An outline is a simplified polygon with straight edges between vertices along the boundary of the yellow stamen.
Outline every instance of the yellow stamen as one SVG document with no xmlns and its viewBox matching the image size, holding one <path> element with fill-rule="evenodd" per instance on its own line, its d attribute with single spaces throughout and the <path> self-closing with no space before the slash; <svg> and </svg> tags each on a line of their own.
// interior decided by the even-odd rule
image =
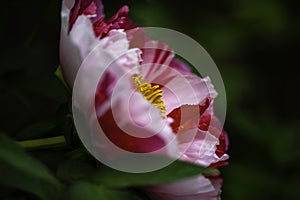
<svg viewBox="0 0 300 200">
<path fill-rule="evenodd" d="M 144 82 L 142 81 L 143 77 L 141 76 L 136 76 L 132 77 L 133 81 L 137 87 L 137 90 L 141 93 L 143 94 L 144 98 L 159 109 L 162 115 L 162 117 L 166 118 L 166 114 L 165 116 L 166 111 L 166 107 L 163 100 L 161 99 L 162 97 L 162 92 L 163 92 L 160 88 L 159 90 L 159 85 L 151 85 L 150 83 Z"/>
</svg>

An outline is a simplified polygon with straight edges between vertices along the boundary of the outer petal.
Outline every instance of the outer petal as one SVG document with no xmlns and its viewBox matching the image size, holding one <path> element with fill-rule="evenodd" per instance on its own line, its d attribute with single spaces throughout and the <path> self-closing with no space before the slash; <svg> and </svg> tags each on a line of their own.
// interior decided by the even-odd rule
<svg viewBox="0 0 300 200">
<path fill-rule="evenodd" d="M 73 6 L 74 2 L 73 0 L 65 0 L 63 2 L 61 14 L 62 22 L 61 28 L 60 45 L 60 60 L 64 75 L 68 84 L 72 87 L 78 70 L 83 60 L 89 53 L 93 48 L 99 44 L 99 40 L 95 37 L 92 25 L 88 16 L 79 16 L 73 26 L 72 30 L 69 33 L 69 21 L 70 11 Z"/>
<path fill-rule="evenodd" d="M 82 61 L 79 48 L 72 42 L 68 35 L 69 23 L 69 19 L 70 11 L 74 4 L 74 0 L 66 0 L 62 2 L 61 19 L 61 23 L 60 44 L 60 62 L 67 82 L 71 87 L 73 84 L 74 78 L 79 67 Z"/>
<path fill-rule="evenodd" d="M 120 30 L 112 30 L 108 36 L 100 40 L 94 51 L 91 52 L 83 62 L 76 80 L 74 89 L 73 90 L 73 102 L 74 108 L 79 114 L 83 115 L 83 119 L 76 122 L 81 123 L 81 121 L 86 122 L 85 127 L 90 129 L 89 133 L 81 134 L 80 136 L 91 153 L 101 155 L 105 152 L 110 152 L 112 151 L 104 140 L 99 131 L 99 123 L 96 111 L 97 101 L 95 105 L 95 98 L 97 86 L 102 73 L 105 73 L 105 70 L 112 75 L 112 78 L 107 81 L 112 81 L 116 80 L 124 74 L 126 74 L 128 69 L 138 65 L 139 61 L 139 49 L 129 49 L 128 41 L 125 33 Z M 106 96 L 100 105 L 104 104 L 108 102 L 107 106 L 110 106 L 109 96 Z M 111 93 L 111 87 L 109 87 L 110 83 L 108 83 L 105 92 Z M 103 108 L 102 113 L 106 113 L 109 107 Z M 113 66 L 113 71 L 109 68 L 107 69 L 108 66 Z M 77 21 L 81 21 L 79 19 L 86 16 L 80 16 Z M 109 153 L 105 155 L 114 155 Z"/>
<path fill-rule="evenodd" d="M 214 180 L 209 179 L 204 177 L 205 176 L 199 176 L 197 177 L 188 179 L 180 181 L 173 183 L 154 186 L 148 187 L 146 190 L 152 194 L 149 194 L 157 197 L 162 200 L 218 200 L 220 199 L 221 187 L 220 183 Z"/>
</svg>

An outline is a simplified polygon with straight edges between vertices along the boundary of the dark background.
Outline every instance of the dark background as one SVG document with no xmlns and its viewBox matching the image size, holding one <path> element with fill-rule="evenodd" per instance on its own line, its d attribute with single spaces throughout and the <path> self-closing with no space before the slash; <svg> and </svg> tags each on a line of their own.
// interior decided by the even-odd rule
<svg viewBox="0 0 300 200">
<path fill-rule="evenodd" d="M 223 200 L 237 200 L 300 199 L 300 152 L 299 143 L 300 139 L 299 106 L 299 74 L 296 70 L 299 66 L 300 26 L 299 2 L 290 0 L 282 1 L 277 0 L 261 1 L 257 0 L 249 1 L 242 0 L 220 1 L 196 1 L 188 0 L 180 1 L 142 0 L 112 1 L 104 0 L 105 10 L 108 18 L 123 5 L 128 4 L 131 10 L 130 16 L 134 23 L 140 26 L 154 26 L 174 29 L 190 36 L 198 41 L 209 53 L 217 65 L 223 78 L 227 92 L 228 108 L 225 128 L 229 134 L 230 142 L 230 165 L 221 169 L 224 180 L 223 193 Z M 60 10 L 61 2 L 57 0 L 48 1 L 28 0 L 26 1 L 6 1 L 2 2 L 0 18 L 1 22 L 0 40 L 1 47 L 0 88 L 0 100 L 1 110 L 0 115 L 1 131 L 17 139 L 32 138 L 39 135 L 40 129 L 52 123 L 58 106 L 67 100 L 67 92 L 53 74 L 59 64 L 58 51 L 60 24 Z"/>
</svg>

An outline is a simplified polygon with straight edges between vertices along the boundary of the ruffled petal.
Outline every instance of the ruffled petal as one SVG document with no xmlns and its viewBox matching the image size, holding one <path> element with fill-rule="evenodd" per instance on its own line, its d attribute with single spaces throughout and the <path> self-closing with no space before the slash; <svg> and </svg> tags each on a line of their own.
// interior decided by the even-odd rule
<svg viewBox="0 0 300 200">
<path fill-rule="evenodd" d="M 228 160 L 228 156 L 225 152 L 226 144 L 226 138 L 224 134 L 220 134 L 222 133 L 221 125 L 213 113 L 213 102 L 208 99 L 198 106 L 185 105 L 178 108 L 172 111 L 168 116 L 174 118 L 174 122 L 171 125 L 173 129 L 177 134 L 178 142 L 181 155 L 182 155 L 180 159 L 185 161 L 194 163 L 205 167 L 212 166 L 225 165 L 224 161 Z"/>
</svg>

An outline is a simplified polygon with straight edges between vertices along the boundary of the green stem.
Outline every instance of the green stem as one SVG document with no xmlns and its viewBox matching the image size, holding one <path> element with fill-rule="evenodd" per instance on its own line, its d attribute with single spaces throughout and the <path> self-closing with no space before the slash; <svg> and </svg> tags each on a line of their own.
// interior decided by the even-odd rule
<svg viewBox="0 0 300 200">
<path fill-rule="evenodd" d="M 17 142 L 19 145 L 26 149 L 32 150 L 33 149 L 45 149 L 57 147 L 61 147 L 66 145 L 66 141 L 64 136 L 57 136 L 55 137 L 47 138 L 37 139 L 22 141 Z"/>
</svg>

